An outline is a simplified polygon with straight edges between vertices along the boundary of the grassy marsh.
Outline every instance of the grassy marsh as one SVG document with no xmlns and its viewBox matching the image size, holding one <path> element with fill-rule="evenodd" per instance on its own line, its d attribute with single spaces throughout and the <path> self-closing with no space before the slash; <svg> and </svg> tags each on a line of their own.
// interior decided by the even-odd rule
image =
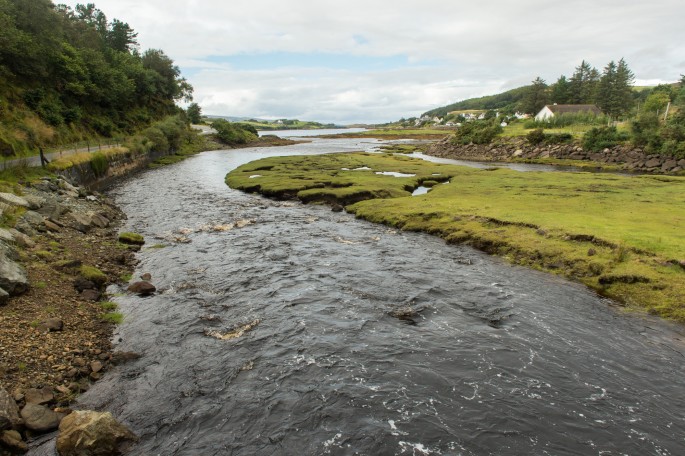
<svg viewBox="0 0 685 456">
<path fill-rule="evenodd" d="M 278 198 L 297 198 L 305 202 L 325 202 L 341 204 L 361 218 L 407 230 L 428 232 L 454 243 L 464 243 L 505 258 L 514 263 L 552 272 L 578 281 L 633 308 L 639 308 L 685 323 L 685 198 L 685 178 L 660 176 L 627 176 L 594 173 L 520 172 L 505 169 L 485 170 L 438 164 L 396 155 L 354 153 L 299 157 L 274 157 L 246 164 L 229 173 L 226 180 L 229 186 Z M 412 197 L 411 191 L 424 182 L 449 180 L 448 185 L 434 185 L 428 194 Z M 400 177 L 374 174 L 382 170 L 415 175 Z"/>
</svg>

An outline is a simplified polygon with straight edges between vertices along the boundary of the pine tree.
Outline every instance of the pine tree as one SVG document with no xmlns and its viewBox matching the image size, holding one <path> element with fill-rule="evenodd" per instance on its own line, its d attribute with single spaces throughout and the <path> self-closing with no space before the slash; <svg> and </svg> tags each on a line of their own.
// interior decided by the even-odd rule
<svg viewBox="0 0 685 456">
<path fill-rule="evenodd" d="M 628 113 L 633 106 L 632 86 L 635 77 L 623 59 L 618 62 L 618 66 L 613 60 L 605 67 L 599 83 L 597 98 L 597 104 L 607 115 L 613 118 L 617 118 Z"/>
<path fill-rule="evenodd" d="M 538 76 L 532 83 L 532 85 L 528 87 L 528 92 L 526 96 L 522 101 L 521 109 L 523 112 L 535 115 L 539 111 L 549 102 L 548 87 L 544 80 Z"/>
<path fill-rule="evenodd" d="M 595 96 L 599 79 L 599 72 L 587 62 L 583 60 L 580 65 L 576 69 L 569 81 L 569 89 L 568 102 L 572 104 L 590 104 L 595 102 Z"/>
<path fill-rule="evenodd" d="M 563 74 L 558 79 L 556 83 L 552 85 L 551 90 L 550 98 L 552 103 L 561 104 L 568 104 L 570 97 L 570 83 Z"/>
<path fill-rule="evenodd" d="M 617 103 L 621 116 L 629 113 L 633 106 L 634 102 L 632 89 L 635 78 L 633 72 L 629 69 L 627 64 L 623 58 L 618 63 L 616 74 L 616 93 Z"/>
</svg>

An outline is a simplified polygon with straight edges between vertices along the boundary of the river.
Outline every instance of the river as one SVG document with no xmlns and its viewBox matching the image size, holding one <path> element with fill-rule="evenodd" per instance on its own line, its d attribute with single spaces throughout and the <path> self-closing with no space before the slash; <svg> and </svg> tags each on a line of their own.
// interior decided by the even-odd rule
<svg viewBox="0 0 685 456">
<path fill-rule="evenodd" d="M 124 294 L 114 298 L 126 316 L 115 336 L 117 350 L 140 352 L 142 358 L 113 369 L 78 400 L 78 408 L 108 409 L 142 437 L 133 455 L 680 455 L 685 454 L 685 349 L 683 328 L 654 318 L 627 313 L 581 286 L 551 275 L 509 265 L 465 246 L 450 246 L 430 235 L 400 232 L 321 207 L 274 201 L 226 188 L 223 176 L 236 166 L 266 156 L 374 149 L 379 142 L 372 139 L 315 139 L 288 147 L 205 152 L 180 163 L 147 172 L 125 182 L 110 192 L 129 217 L 126 229 L 142 233 L 148 240 L 135 275 L 150 272 L 159 292 L 148 299 Z"/>
</svg>

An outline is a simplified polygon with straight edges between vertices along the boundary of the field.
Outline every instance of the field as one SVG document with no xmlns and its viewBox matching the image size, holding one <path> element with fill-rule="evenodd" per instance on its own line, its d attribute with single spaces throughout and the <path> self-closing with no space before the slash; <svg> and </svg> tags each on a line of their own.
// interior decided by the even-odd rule
<svg viewBox="0 0 685 456">
<path fill-rule="evenodd" d="M 402 156 L 357 153 L 301 157 L 280 157 L 261 160 L 241 166 L 226 177 L 231 187 L 279 198 L 297 198 L 305 202 L 324 202 L 342 205 L 361 218 L 407 230 L 423 231 L 443 237 L 449 242 L 464 243 L 506 258 L 511 262 L 559 274 L 580 282 L 635 309 L 640 309 L 685 322 L 685 215 L 685 178 L 658 176 L 626 176 L 592 173 L 522 173 L 505 169 L 483 170 L 431 163 Z M 422 184 L 434 188 L 426 195 L 411 197 L 411 190 Z M 389 171 L 413 175 L 404 177 L 376 174 Z"/>
</svg>

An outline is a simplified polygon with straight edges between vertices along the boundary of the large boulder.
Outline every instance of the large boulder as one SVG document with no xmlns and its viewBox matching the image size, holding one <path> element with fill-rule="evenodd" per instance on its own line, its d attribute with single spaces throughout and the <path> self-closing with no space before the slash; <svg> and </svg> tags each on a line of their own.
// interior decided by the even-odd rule
<svg viewBox="0 0 685 456">
<path fill-rule="evenodd" d="M 74 411 L 63 419 L 59 427 L 59 433 L 56 444 L 57 451 L 60 456 L 103 456 L 120 455 L 129 449 L 137 440 L 137 436 L 127 427 L 116 421 L 109 412 L 81 411 Z"/>
<path fill-rule="evenodd" d="M 0 388 L 0 430 L 6 430 L 19 428 L 23 423 L 21 417 L 20 419 L 18 406 L 13 398 L 4 388 Z"/>
</svg>

